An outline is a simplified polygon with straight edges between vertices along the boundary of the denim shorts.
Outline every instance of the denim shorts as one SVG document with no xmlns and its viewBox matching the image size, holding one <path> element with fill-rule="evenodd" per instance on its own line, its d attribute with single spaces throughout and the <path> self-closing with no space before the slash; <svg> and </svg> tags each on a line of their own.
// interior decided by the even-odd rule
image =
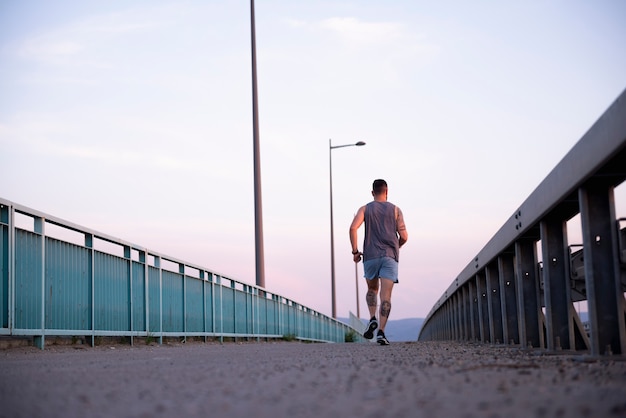
<svg viewBox="0 0 626 418">
<path fill-rule="evenodd" d="M 394 283 L 398 283 L 398 262 L 394 259 L 390 257 L 381 257 L 364 261 L 364 275 L 366 279 L 370 280 L 378 278 L 383 278 L 392 280 Z"/>
</svg>

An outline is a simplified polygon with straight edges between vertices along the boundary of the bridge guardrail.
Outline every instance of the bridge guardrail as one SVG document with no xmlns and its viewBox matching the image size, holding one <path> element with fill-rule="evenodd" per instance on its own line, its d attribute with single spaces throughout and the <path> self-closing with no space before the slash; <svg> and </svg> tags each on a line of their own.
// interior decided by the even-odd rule
<svg viewBox="0 0 626 418">
<path fill-rule="evenodd" d="M 615 212 L 614 189 L 626 179 L 626 90 L 615 101 L 522 204 L 457 277 L 431 309 L 420 331 L 419 340 L 453 339 L 515 344 L 555 350 L 559 349 L 588 350 L 594 355 L 626 352 L 626 264 L 626 230 L 620 226 L 624 218 L 617 219 Z M 567 240 L 566 221 L 580 214 L 583 239 L 582 250 L 572 254 L 572 247 Z M 588 328 L 584 327 L 572 303 L 577 300 L 587 300 L 589 321 Z M 538 262 L 537 246 L 540 241 L 542 263 Z"/>
<path fill-rule="evenodd" d="M 129 337 L 132 343 L 135 337 L 153 338 L 162 343 L 164 337 L 199 337 L 294 338 L 313 341 L 343 342 L 347 332 L 355 339 L 354 330 L 349 326 L 278 294 L 237 281 L 204 268 L 101 233 L 0 198 L 0 335 L 17 336 L 32 336 L 39 347 L 44 348 L 46 336 L 73 336 L 90 338 L 92 346 L 98 336 L 116 336 Z"/>
</svg>

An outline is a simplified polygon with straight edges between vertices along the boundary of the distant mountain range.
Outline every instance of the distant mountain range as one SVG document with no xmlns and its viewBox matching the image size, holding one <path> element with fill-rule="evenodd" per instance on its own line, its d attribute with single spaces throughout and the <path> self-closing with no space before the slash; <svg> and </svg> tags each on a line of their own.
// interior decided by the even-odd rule
<svg viewBox="0 0 626 418">
<path fill-rule="evenodd" d="M 387 323 L 385 331 L 385 335 L 389 341 L 399 342 L 412 341 L 417 341 L 418 337 L 424 318 L 405 318 L 407 319 L 389 320 Z"/>
<path fill-rule="evenodd" d="M 417 341 L 418 336 L 425 318 L 406 318 L 408 319 L 389 320 L 386 325 L 385 334 L 389 341 L 400 342 Z M 580 312 L 579 316 L 583 324 L 588 321 L 588 312 Z M 347 318 L 339 318 L 342 322 L 349 323 Z M 362 319 L 365 328 L 367 320 Z"/>
</svg>

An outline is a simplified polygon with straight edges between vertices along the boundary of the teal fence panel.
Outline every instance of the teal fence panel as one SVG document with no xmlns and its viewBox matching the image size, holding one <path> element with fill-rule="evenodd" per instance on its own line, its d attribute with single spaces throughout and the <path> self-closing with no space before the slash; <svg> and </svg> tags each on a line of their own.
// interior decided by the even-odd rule
<svg viewBox="0 0 626 418">
<path fill-rule="evenodd" d="M 214 321 L 215 316 L 214 313 L 215 308 L 214 297 L 214 286 L 212 282 L 208 281 L 203 281 L 204 297 L 204 313 L 205 331 L 209 333 L 215 333 L 216 329 Z"/>
<path fill-rule="evenodd" d="M 199 333 L 204 331 L 204 311 L 203 288 L 204 282 L 198 279 L 191 277 L 185 277 L 185 282 L 186 300 L 185 307 L 186 313 L 185 317 L 186 323 L 186 332 Z"/>
<path fill-rule="evenodd" d="M 94 271 L 94 325 L 96 330 L 111 331 L 130 331 L 130 293 L 129 260 L 108 254 L 96 251 L 94 255 L 95 262 Z"/>
<path fill-rule="evenodd" d="M 259 296 L 257 299 L 257 311 L 258 319 L 257 317 L 258 328 L 257 332 L 261 334 L 269 334 L 268 330 L 272 329 L 272 326 L 268 322 L 268 308 L 271 301 L 270 299 L 267 299 L 267 297 Z"/>
<path fill-rule="evenodd" d="M 9 307 L 8 299 L 9 295 L 9 247 L 9 229 L 4 220 L 5 206 L 0 209 L 0 328 L 4 329 L 8 329 Z"/>
<path fill-rule="evenodd" d="M 48 237 L 46 237 L 45 286 L 45 327 L 49 329 L 70 330 L 91 330 L 92 326 L 91 319 L 91 312 L 92 308 L 91 301 L 92 292 L 91 285 L 91 254 L 89 249 Z"/>
<path fill-rule="evenodd" d="M 233 334 L 235 331 L 235 305 L 234 301 L 235 297 L 235 289 L 227 287 L 222 287 L 221 292 L 221 300 L 222 304 L 221 309 L 221 315 L 220 319 L 221 325 L 221 332 Z"/>
<path fill-rule="evenodd" d="M 248 328 L 248 324 L 252 322 L 252 316 L 250 315 L 249 302 L 249 294 L 243 291 L 235 290 L 234 292 L 235 314 L 234 313 L 235 327 L 235 333 L 240 334 L 247 334 L 251 333 L 251 329 Z"/>
<path fill-rule="evenodd" d="M 150 266 L 148 269 L 148 307 L 149 313 L 148 318 L 149 326 L 148 330 L 150 334 L 155 334 L 161 332 L 161 296 L 160 271 L 158 268 Z"/>
<path fill-rule="evenodd" d="M 296 331 L 296 335 L 307 335 L 305 334 L 304 333 L 304 313 L 299 305 L 296 309 L 297 326 Z"/>
<path fill-rule="evenodd" d="M 332 329 L 332 325 L 328 318 L 324 316 L 320 319 L 321 323 L 321 331 L 320 338 L 321 338 L 325 339 L 330 338 L 330 330 Z"/>
<path fill-rule="evenodd" d="M 267 332 L 270 334 L 279 335 L 283 334 L 281 330 L 280 317 L 280 312 L 281 304 L 277 297 L 266 301 L 267 311 L 266 316 L 266 320 Z"/>
<path fill-rule="evenodd" d="M 323 316 L 319 315 L 316 319 L 317 326 L 317 330 L 314 337 L 315 338 L 319 339 L 324 338 L 325 334 L 324 332 L 325 328 L 325 322 Z"/>
<path fill-rule="evenodd" d="M 178 273 L 162 270 L 162 310 L 163 332 L 184 332 L 184 302 L 183 279 L 183 275 Z"/>
<path fill-rule="evenodd" d="M 143 263 L 132 261 L 132 331 L 146 331 L 146 296 L 145 273 L 145 264 Z"/>
<path fill-rule="evenodd" d="M 309 321 L 309 335 L 310 335 L 315 339 L 318 337 L 319 333 L 319 319 L 315 312 L 309 312 L 310 317 L 311 317 Z"/>
<path fill-rule="evenodd" d="M 42 236 L 28 231 L 16 229 L 15 236 L 15 290 L 14 327 L 18 329 L 24 329 L 31 330 L 43 328 L 42 320 L 43 290 L 42 292 L 43 278 L 42 265 L 43 261 Z"/>
<path fill-rule="evenodd" d="M 213 289 L 213 303 L 214 311 L 213 309 L 214 320 L 214 324 L 215 332 L 220 334 L 224 332 L 223 323 L 224 310 L 223 305 L 224 307 L 223 299 L 224 291 L 226 288 L 220 284 L 219 280 L 215 283 Z"/>
<path fill-rule="evenodd" d="M 301 312 L 301 326 L 300 331 L 301 335 L 312 335 L 313 326 L 312 328 L 312 326 L 314 318 L 309 311 L 308 308 L 302 308 L 300 312 Z"/>
<path fill-rule="evenodd" d="M 285 334 L 297 335 L 297 314 L 296 307 L 292 304 L 286 304 L 285 307 L 285 313 L 286 321 L 285 326 L 286 330 Z"/>
<path fill-rule="evenodd" d="M 273 329 L 273 324 L 269 324 L 269 308 L 271 304 L 271 300 L 264 297 L 257 297 L 258 324 L 258 328 L 257 332 L 260 334 L 275 334 L 268 331 Z"/>
</svg>

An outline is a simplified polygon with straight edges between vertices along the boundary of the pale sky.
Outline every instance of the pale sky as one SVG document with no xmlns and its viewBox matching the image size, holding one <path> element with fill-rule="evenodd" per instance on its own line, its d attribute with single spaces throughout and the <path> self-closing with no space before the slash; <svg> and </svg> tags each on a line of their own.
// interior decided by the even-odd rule
<svg viewBox="0 0 626 418">
<path fill-rule="evenodd" d="M 400 283 L 394 288 L 391 319 L 425 316 L 447 287 L 526 198 L 626 87 L 626 2 L 620 0 L 558 1 L 255 1 L 266 288 L 329 316 L 331 312 L 330 269 L 329 138 L 336 145 L 365 141 L 367 146 L 333 150 L 333 187 L 338 317 L 356 311 L 355 274 L 347 228 L 358 208 L 371 200 L 371 181 L 382 177 L 389 183 L 389 199 L 403 210 L 410 238 L 400 254 Z M 243 283 L 255 284 L 254 216 L 250 34 L 250 7 L 248 1 L 0 1 L 0 197 L 202 267 Z M 361 317 L 366 318 L 364 278 L 359 264 Z M 617 189 L 618 216 L 626 217 L 625 190 Z"/>
</svg>

